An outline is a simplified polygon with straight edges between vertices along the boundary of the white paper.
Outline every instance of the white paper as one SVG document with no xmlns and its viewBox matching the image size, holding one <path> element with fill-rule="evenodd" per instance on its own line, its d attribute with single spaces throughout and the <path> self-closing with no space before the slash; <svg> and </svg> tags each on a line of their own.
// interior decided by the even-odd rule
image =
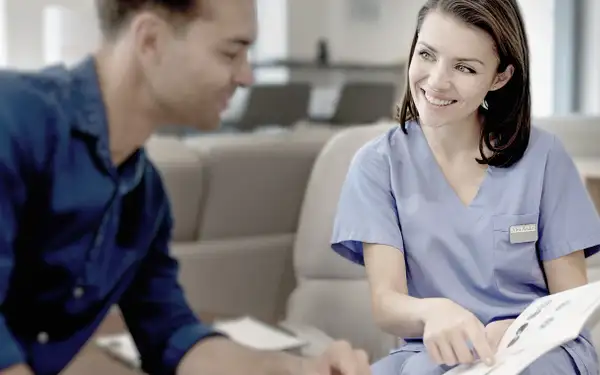
<svg viewBox="0 0 600 375">
<path fill-rule="evenodd" d="M 139 368 L 141 364 L 140 361 L 140 356 L 136 346 L 132 338 L 129 333 L 106 335 L 97 338 L 95 341 L 98 346 L 103 349 L 109 354 L 127 365 L 135 368 Z"/>
<path fill-rule="evenodd" d="M 258 350 L 277 351 L 296 349 L 306 345 L 305 341 L 301 340 L 296 337 L 249 317 L 243 317 L 238 319 L 217 322 L 214 326 L 216 330 L 222 332 L 228 336 L 234 341 L 242 345 L 250 347 Z"/>
<path fill-rule="evenodd" d="M 307 342 L 287 333 L 256 320 L 250 317 L 243 317 L 238 319 L 215 322 L 214 328 L 230 337 L 234 342 L 257 350 L 278 351 L 297 349 L 307 344 Z M 110 355 L 130 366 L 138 369 L 140 365 L 140 356 L 134 341 L 129 333 L 117 334 L 100 336 L 95 341 L 98 346 L 103 349 Z"/>
<path fill-rule="evenodd" d="M 575 339 L 586 325 L 590 328 L 596 323 L 600 302 L 600 282 L 595 282 L 574 289 L 540 298 L 526 308 L 507 330 L 499 345 L 495 360 L 496 364 L 490 367 L 480 362 L 470 365 L 461 365 L 447 372 L 446 375 L 485 375 L 492 374 L 517 375 L 538 358 L 553 349 L 567 342 Z"/>
</svg>

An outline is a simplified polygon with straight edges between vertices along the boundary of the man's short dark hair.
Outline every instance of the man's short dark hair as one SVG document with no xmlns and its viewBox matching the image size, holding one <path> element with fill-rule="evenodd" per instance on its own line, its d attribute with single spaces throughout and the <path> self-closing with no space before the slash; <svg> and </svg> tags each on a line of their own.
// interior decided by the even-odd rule
<svg viewBox="0 0 600 375">
<path fill-rule="evenodd" d="M 200 0 L 96 0 L 96 3 L 100 26 L 102 33 L 105 38 L 111 38 L 117 35 L 136 13 L 145 10 L 155 10 L 178 22 L 185 22 L 197 17 L 200 11 Z"/>
</svg>

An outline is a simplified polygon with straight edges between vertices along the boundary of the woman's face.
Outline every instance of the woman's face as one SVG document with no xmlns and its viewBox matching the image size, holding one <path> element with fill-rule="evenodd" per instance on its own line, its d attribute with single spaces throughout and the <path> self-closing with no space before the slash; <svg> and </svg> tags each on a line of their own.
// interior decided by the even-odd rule
<svg viewBox="0 0 600 375">
<path fill-rule="evenodd" d="M 411 93 L 419 115 L 420 123 L 424 126 L 437 127 L 464 122 L 475 116 L 488 91 L 498 89 L 506 83 L 512 73 L 512 67 L 502 74 L 497 74 L 498 60 L 493 39 L 485 32 L 470 26 L 452 17 L 433 10 L 424 19 L 415 48 L 408 74 Z"/>
</svg>

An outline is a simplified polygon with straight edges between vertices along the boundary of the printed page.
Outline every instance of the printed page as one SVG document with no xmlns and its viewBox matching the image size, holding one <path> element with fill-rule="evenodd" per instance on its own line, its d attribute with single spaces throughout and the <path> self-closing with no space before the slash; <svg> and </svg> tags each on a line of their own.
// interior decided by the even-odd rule
<svg viewBox="0 0 600 375">
<path fill-rule="evenodd" d="M 600 302 L 600 282 L 595 282 L 571 290 L 540 298 L 532 303 L 515 321 L 506 332 L 499 346 L 495 366 L 489 367 L 480 362 L 469 366 L 459 366 L 446 373 L 446 375 L 488 375 L 493 374 L 516 375 L 542 355 L 560 345 L 576 338 L 585 326 L 592 327 L 598 321 Z"/>
<path fill-rule="evenodd" d="M 506 352 L 496 356 L 494 365 L 488 366 L 481 361 L 471 365 L 464 365 L 458 366 L 445 373 L 445 375 L 518 375 L 529 365 L 542 355 L 561 344 L 558 342 L 547 341 L 545 345 L 522 348 L 517 350 L 513 348 L 510 352 Z"/>
<path fill-rule="evenodd" d="M 518 350 L 533 345 L 542 345 L 550 340 L 564 342 L 569 341 L 576 338 L 590 317 L 598 307 L 600 303 L 600 283 L 596 282 L 574 289 L 541 298 L 532 303 L 515 321 L 507 331 L 499 346 L 499 352 L 513 349 Z"/>
</svg>

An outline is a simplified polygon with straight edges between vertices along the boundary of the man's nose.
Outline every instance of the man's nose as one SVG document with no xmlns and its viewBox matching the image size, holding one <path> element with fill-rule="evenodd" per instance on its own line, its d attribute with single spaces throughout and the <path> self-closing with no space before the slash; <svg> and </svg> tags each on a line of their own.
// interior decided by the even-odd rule
<svg viewBox="0 0 600 375">
<path fill-rule="evenodd" d="M 247 59 L 241 64 L 234 77 L 234 81 L 237 86 L 246 87 L 251 86 L 254 82 L 254 76 L 251 65 Z"/>
</svg>

